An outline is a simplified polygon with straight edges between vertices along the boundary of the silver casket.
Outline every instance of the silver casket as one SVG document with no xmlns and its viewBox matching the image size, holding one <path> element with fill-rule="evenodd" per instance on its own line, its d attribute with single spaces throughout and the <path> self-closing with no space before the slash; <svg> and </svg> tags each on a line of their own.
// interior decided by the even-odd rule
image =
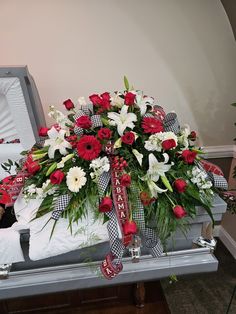
<svg viewBox="0 0 236 314">
<path fill-rule="evenodd" d="M 202 225 L 212 220 L 203 208 L 197 208 L 197 217 L 193 220 L 189 220 L 189 230 L 185 235 L 180 232 L 176 232 L 167 243 L 167 253 L 163 254 L 158 258 L 151 257 L 145 249 L 141 248 L 142 254 L 139 263 L 133 263 L 128 255 L 123 260 L 123 271 L 115 278 L 111 280 L 104 279 L 97 271 L 104 257 L 109 250 L 109 242 L 103 242 L 90 247 L 86 247 L 63 254 L 35 261 L 30 260 L 28 255 L 29 235 L 28 230 L 19 230 L 25 261 L 12 264 L 7 279 L 0 279 L 0 300 L 17 297 L 61 291 L 96 287 L 164 278 L 174 274 L 179 275 L 185 274 L 216 271 L 218 267 L 218 261 L 209 248 L 193 248 L 193 240 L 201 235 Z M 29 149 L 38 139 L 38 128 L 45 125 L 45 121 L 42 108 L 35 84 L 26 67 L 4 67 L 0 69 L 0 138 L 6 138 L 8 142 L 19 138 L 20 143 L 0 144 L 0 163 L 8 159 L 19 160 L 21 150 Z M 223 214 L 226 210 L 226 203 L 216 195 L 212 210 L 215 221 L 220 221 Z M 6 176 L 1 170 L 0 179 Z M 4 266 L 7 272 L 8 264 Z"/>
</svg>

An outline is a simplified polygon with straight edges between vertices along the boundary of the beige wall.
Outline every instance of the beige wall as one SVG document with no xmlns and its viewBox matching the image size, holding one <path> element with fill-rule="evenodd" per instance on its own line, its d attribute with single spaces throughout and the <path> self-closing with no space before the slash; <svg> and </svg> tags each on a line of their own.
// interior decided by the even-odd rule
<svg viewBox="0 0 236 314">
<path fill-rule="evenodd" d="M 232 144 L 234 130 L 235 110 L 228 105 L 236 100 L 236 66 L 235 41 L 227 17 L 219 0 L 51 0 L 0 0 L 0 62 L 4 65 L 27 64 L 37 84 L 46 113 L 49 104 L 59 105 L 64 99 L 69 97 L 75 100 L 80 96 L 87 96 L 94 92 L 100 92 L 122 88 L 122 78 L 125 73 L 131 82 L 138 88 L 155 97 L 168 110 L 176 110 L 182 123 L 189 122 L 193 128 L 200 130 L 201 143 L 205 145 L 217 145 Z"/>
</svg>

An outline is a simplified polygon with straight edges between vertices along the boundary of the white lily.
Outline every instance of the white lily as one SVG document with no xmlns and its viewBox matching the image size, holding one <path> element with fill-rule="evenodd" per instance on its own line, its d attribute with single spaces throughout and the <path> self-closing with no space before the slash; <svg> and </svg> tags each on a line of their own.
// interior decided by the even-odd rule
<svg viewBox="0 0 236 314">
<path fill-rule="evenodd" d="M 147 172 L 148 178 L 153 181 L 156 182 L 158 181 L 160 177 L 165 176 L 165 172 L 169 171 L 170 167 L 171 169 L 172 164 L 167 164 L 169 160 L 169 158 L 168 154 L 164 153 L 163 155 L 164 159 L 164 162 L 159 162 L 154 155 L 155 154 L 149 154 L 149 168 Z"/>
<path fill-rule="evenodd" d="M 136 103 L 140 110 L 140 112 L 142 116 L 146 113 L 147 109 L 147 107 L 148 105 L 153 106 L 154 104 L 154 99 L 150 97 L 143 97 L 143 95 L 141 94 L 136 93 Z"/>
<path fill-rule="evenodd" d="M 70 154 L 64 157 L 62 157 L 61 161 L 57 164 L 57 168 L 63 168 L 65 163 L 66 162 L 75 156 L 74 155 L 73 153 L 71 154 Z"/>
<path fill-rule="evenodd" d="M 58 149 L 61 155 L 66 155 L 67 153 L 67 148 L 71 148 L 71 144 L 67 141 L 66 141 L 64 137 L 65 137 L 66 130 L 62 130 L 58 131 L 53 127 L 48 131 L 48 135 L 49 139 L 46 139 L 44 145 L 45 146 L 49 146 L 48 153 L 49 158 L 52 159 L 54 158 L 55 152 Z"/>
<path fill-rule="evenodd" d="M 140 165 L 141 167 L 142 165 L 143 154 L 141 154 L 138 150 L 134 149 L 132 149 L 132 153 L 133 153 L 137 160 Z"/>
<path fill-rule="evenodd" d="M 109 112 L 108 114 L 108 118 L 112 120 L 111 123 L 113 125 L 117 125 L 117 130 L 120 136 L 122 136 L 124 132 L 124 131 L 127 127 L 131 129 L 132 129 L 135 127 L 134 123 L 132 123 L 137 121 L 137 116 L 133 113 L 128 113 L 128 106 L 125 105 L 121 108 L 120 113 L 113 112 Z"/>
<path fill-rule="evenodd" d="M 157 184 L 151 180 L 148 180 L 147 183 L 149 188 L 150 194 L 151 192 L 151 197 L 155 197 L 156 198 L 158 193 L 163 193 L 167 192 L 167 189 L 163 189 L 157 186 Z"/>
</svg>

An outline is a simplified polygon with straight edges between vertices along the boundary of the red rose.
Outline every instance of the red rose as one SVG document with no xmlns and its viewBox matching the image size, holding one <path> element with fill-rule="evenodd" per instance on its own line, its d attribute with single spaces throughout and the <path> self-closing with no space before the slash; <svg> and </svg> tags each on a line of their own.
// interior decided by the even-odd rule
<svg viewBox="0 0 236 314">
<path fill-rule="evenodd" d="M 191 131 L 191 132 L 188 138 L 192 141 L 195 141 L 197 137 L 197 135 L 195 131 Z"/>
<path fill-rule="evenodd" d="M 112 203 L 113 205 L 112 199 L 108 196 L 105 197 L 104 196 L 99 206 L 99 212 L 110 212 L 112 208 Z"/>
<path fill-rule="evenodd" d="M 10 196 L 8 194 L 5 190 L 0 190 L 0 204 L 8 204 L 11 200 Z"/>
<path fill-rule="evenodd" d="M 174 186 L 176 190 L 180 193 L 181 193 L 185 192 L 187 185 L 186 181 L 182 179 L 176 179 L 174 182 Z"/>
<path fill-rule="evenodd" d="M 130 92 L 128 92 L 124 97 L 124 101 L 125 105 L 131 106 L 135 104 L 134 103 L 136 95 Z"/>
<path fill-rule="evenodd" d="M 123 225 L 123 230 L 125 235 L 134 234 L 138 233 L 137 232 L 137 226 L 135 222 L 133 221 L 126 221 Z"/>
<path fill-rule="evenodd" d="M 112 135 L 112 131 L 108 128 L 101 128 L 98 132 L 98 138 L 102 140 L 108 140 L 110 139 Z"/>
<path fill-rule="evenodd" d="M 169 140 L 164 140 L 162 143 L 162 148 L 165 150 L 170 150 L 172 148 L 176 147 L 176 143 L 174 139 L 167 139 Z"/>
<path fill-rule="evenodd" d="M 177 205 L 173 208 L 173 212 L 176 218 L 179 219 L 180 219 L 187 215 L 186 211 L 185 210 L 182 206 L 178 205 Z"/>
<path fill-rule="evenodd" d="M 132 145 L 135 139 L 135 136 L 133 132 L 127 132 L 121 137 L 121 141 L 126 144 L 131 145 Z"/>
<path fill-rule="evenodd" d="M 39 136 L 44 137 L 46 137 L 49 129 L 46 127 L 40 127 L 39 132 L 38 131 Z"/>
<path fill-rule="evenodd" d="M 163 123 L 155 118 L 149 117 L 144 117 L 142 121 L 142 127 L 144 131 L 144 133 L 158 133 L 163 131 L 164 130 L 163 125 Z"/>
<path fill-rule="evenodd" d="M 27 168 L 28 173 L 32 175 L 33 175 L 40 170 L 41 167 L 40 166 L 38 163 L 39 162 L 33 161 L 31 162 L 27 162 L 26 166 Z"/>
<path fill-rule="evenodd" d="M 70 110 L 74 108 L 75 107 L 72 101 L 70 100 L 72 99 L 68 99 L 64 101 L 63 104 L 67 110 Z"/>
<path fill-rule="evenodd" d="M 94 94 L 90 96 L 89 97 L 89 98 L 93 104 L 93 105 L 97 106 L 101 105 L 102 101 L 102 99 L 98 94 Z"/>
<path fill-rule="evenodd" d="M 196 157 L 197 153 L 189 150 L 183 150 L 182 152 L 182 156 L 181 154 L 183 160 L 184 160 L 185 163 L 189 164 L 193 164 Z"/>
<path fill-rule="evenodd" d="M 57 170 L 53 172 L 50 176 L 50 180 L 52 184 L 59 184 L 57 185 L 61 184 L 61 183 L 63 180 L 65 176 L 65 175 L 61 170 Z"/>
<path fill-rule="evenodd" d="M 80 157 L 86 160 L 92 160 L 98 157 L 101 151 L 102 147 L 101 143 L 97 140 L 95 136 L 89 135 L 85 135 L 81 137 L 77 144 L 77 149 L 79 157 Z"/>
<path fill-rule="evenodd" d="M 82 116 L 76 119 L 76 125 L 81 128 L 85 129 L 89 129 L 92 125 L 92 121 L 91 120 L 88 116 L 84 115 L 85 116 Z"/>
<path fill-rule="evenodd" d="M 121 185 L 125 187 L 129 187 L 131 183 L 131 179 L 130 175 L 127 174 L 123 174 L 120 179 Z"/>
</svg>

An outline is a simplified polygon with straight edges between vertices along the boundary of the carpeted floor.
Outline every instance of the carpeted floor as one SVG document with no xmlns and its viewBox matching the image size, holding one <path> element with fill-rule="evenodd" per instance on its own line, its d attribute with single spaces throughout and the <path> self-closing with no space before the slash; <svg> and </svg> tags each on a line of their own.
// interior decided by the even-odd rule
<svg viewBox="0 0 236 314">
<path fill-rule="evenodd" d="M 217 272 L 213 273 L 202 274 L 183 276 L 179 277 L 177 283 L 170 284 L 168 279 L 162 280 L 161 283 L 169 308 L 172 314 L 226 314 L 227 310 L 236 282 L 236 262 L 229 252 L 219 240 L 218 241 L 217 248 L 215 254 L 219 262 L 219 267 Z M 229 314 L 236 313 L 236 295 L 235 293 L 230 309 Z"/>
</svg>

